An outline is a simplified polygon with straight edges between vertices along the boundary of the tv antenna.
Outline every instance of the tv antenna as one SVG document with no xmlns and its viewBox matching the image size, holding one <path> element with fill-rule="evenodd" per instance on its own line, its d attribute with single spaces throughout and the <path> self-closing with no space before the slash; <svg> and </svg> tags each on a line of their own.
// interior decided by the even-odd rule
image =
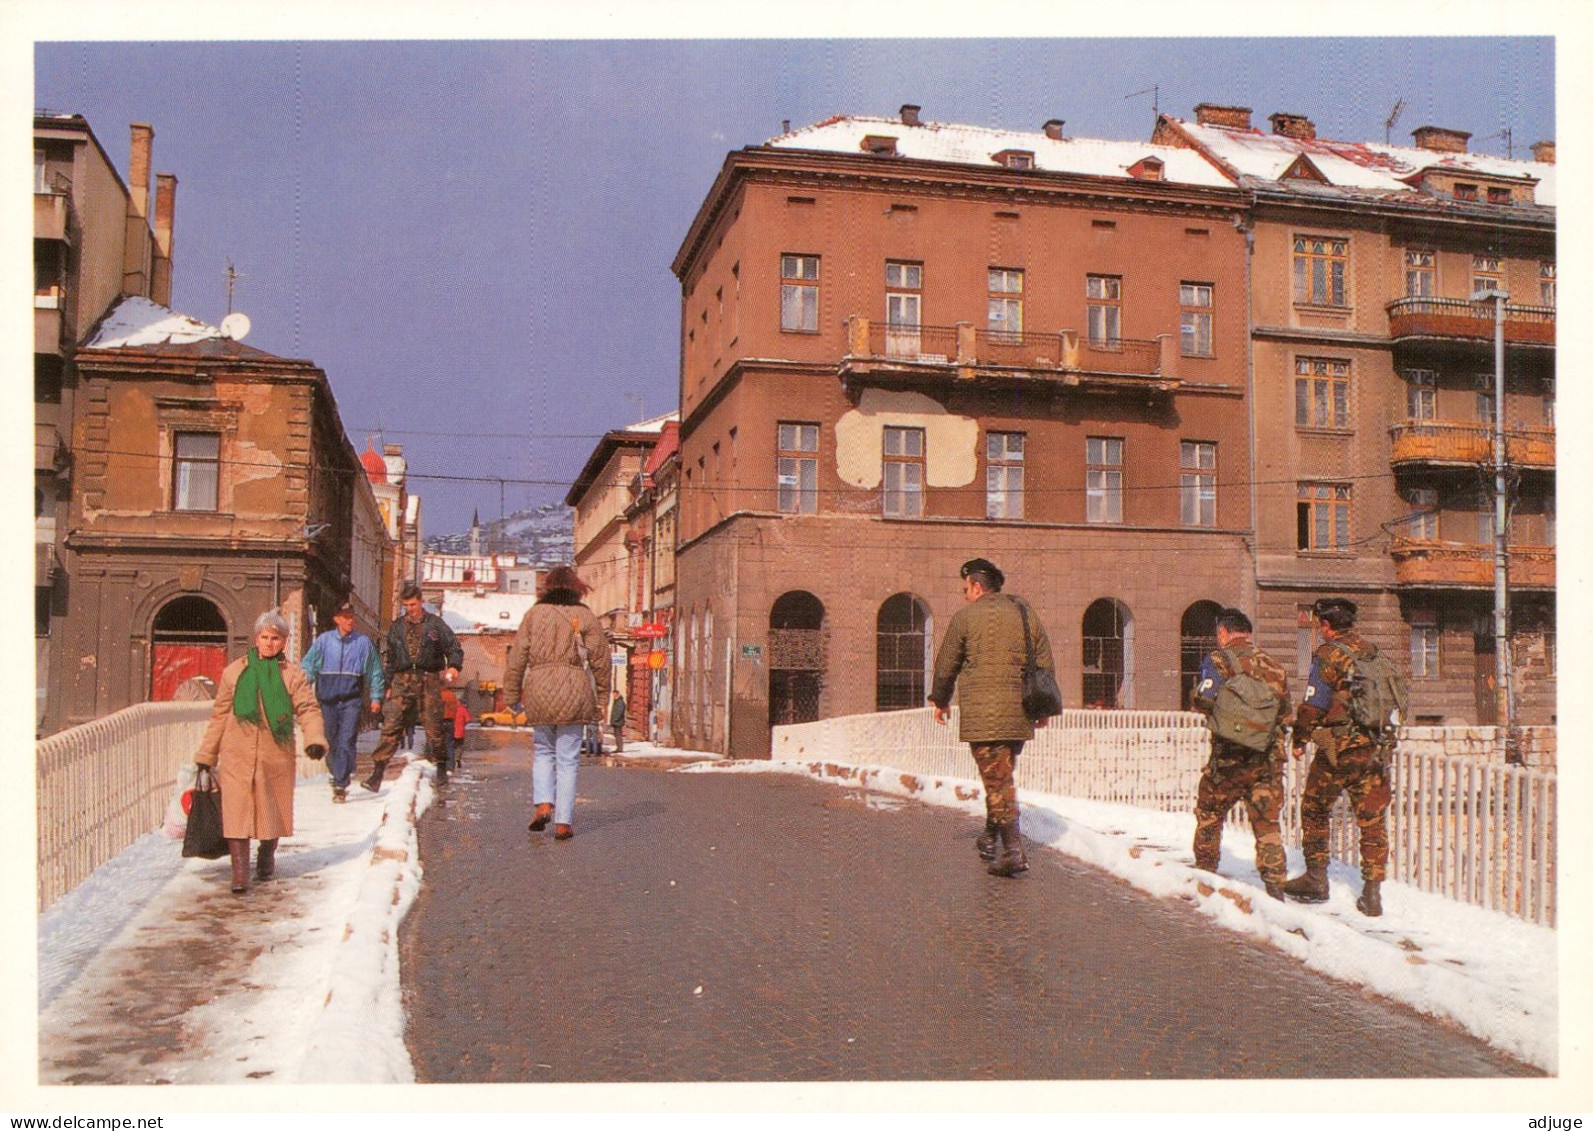
<svg viewBox="0 0 1593 1131">
<path fill-rule="evenodd" d="M 1153 96 L 1153 116 L 1159 117 L 1159 84 L 1153 84 L 1153 86 L 1148 88 L 1143 89 L 1124 96 L 1125 100 L 1136 97 L 1141 96 L 1146 93 L 1151 93 Z"/>
<path fill-rule="evenodd" d="M 1506 141 L 1507 153 L 1508 158 L 1513 159 L 1513 141 L 1512 130 L 1507 127 L 1495 133 L 1481 139 L 1479 141 L 1486 141 L 1496 139 L 1501 137 Z"/>
<path fill-rule="evenodd" d="M 1393 106 L 1385 122 L 1385 144 L 1391 144 L 1391 136 L 1392 130 L 1400 117 L 1406 104 L 1404 98 L 1399 98 Z"/>
<path fill-rule="evenodd" d="M 227 297 L 227 310 L 230 315 L 233 311 L 234 293 L 236 281 L 243 276 L 236 271 L 233 263 L 229 256 L 226 261 Z"/>
</svg>

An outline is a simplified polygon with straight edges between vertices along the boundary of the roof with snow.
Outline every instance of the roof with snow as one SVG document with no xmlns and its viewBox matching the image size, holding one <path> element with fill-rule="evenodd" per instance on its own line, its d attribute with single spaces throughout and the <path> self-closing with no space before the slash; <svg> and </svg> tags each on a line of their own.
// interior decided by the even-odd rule
<svg viewBox="0 0 1593 1131">
<path fill-rule="evenodd" d="M 1448 152 L 1370 142 L 1349 142 L 1318 138 L 1297 138 L 1246 128 L 1199 124 L 1163 114 L 1163 121 L 1170 123 L 1231 170 L 1246 187 L 1278 182 L 1303 154 L 1331 187 L 1367 194 L 1430 200 L 1432 195 L 1420 192 L 1412 180 L 1429 169 L 1463 175 L 1469 174 L 1533 184 L 1535 205 L 1549 207 L 1555 206 L 1555 164 L 1464 152 Z M 1311 189 L 1300 181 L 1290 180 L 1289 187 Z"/>
<path fill-rule="evenodd" d="M 486 630 L 516 631 L 528 610 L 536 603 L 536 595 L 531 593 L 507 593 L 491 592 L 479 596 L 450 590 L 442 597 L 444 619 L 457 631 L 476 633 Z"/>
<path fill-rule="evenodd" d="M 91 349 L 129 349 L 196 356 L 270 358 L 275 356 L 233 340 L 219 329 L 139 295 L 122 300 L 103 318 L 84 348 Z"/>
<path fill-rule="evenodd" d="M 1163 162 L 1162 181 L 1192 185 L 1231 188 L 1231 181 L 1193 150 L 1138 141 L 1113 141 L 1085 138 L 1052 138 L 1045 133 L 1002 130 L 966 125 L 926 122 L 916 126 L 905 125 L 898 117 L 838 116 L 769 140 L 765 145 L 770 148 L 822 151 L 855 154 L 863 151 L 863 139 L 872 136 L 894 137 L 896 157 L 1001 168 L 996 155 L 1011 150 L 1034 153 L 1033 168 L 1041 171 L 1136 180 L 1129 170 L 1148 156 Z"/>
</svg>

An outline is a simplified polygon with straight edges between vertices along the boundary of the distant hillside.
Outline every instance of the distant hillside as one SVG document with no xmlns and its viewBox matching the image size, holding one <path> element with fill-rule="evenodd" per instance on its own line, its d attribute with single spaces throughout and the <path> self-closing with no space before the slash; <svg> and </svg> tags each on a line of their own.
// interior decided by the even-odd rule
<svg viewBox="0 0 1593 1131">
<path fill-rule="evenodd" d="M 519 511 L 500 520 L 482 520 L 482 550 L 516 553 L 524 563 L 540 567 L 573 563 L 573 509 L 555 502 L 527 511 Z M 435 552 L 462 554 L 470 550 L 469 530 L 463 532 L 427 537 L 424 542 L 427 549 Z"/>
</svg>

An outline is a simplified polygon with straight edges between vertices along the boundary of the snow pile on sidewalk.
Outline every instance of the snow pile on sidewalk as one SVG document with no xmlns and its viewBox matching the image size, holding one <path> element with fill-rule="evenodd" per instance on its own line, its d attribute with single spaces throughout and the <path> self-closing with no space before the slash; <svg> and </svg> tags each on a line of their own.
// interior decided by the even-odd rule
<svg viewBox="0 0 1593 1131">
<path fill-rule="evenodd" d="M 1552 1073 L 1558 1070 L 1557 932 L 1390 882 L 1383 886 L 1384 917 L 1372 920 L 1353 906 L 1360 887 L 1359 871 L 1331 864 L 1332 895 L 1326 904 L 1279 903 L 1265 895 L 1253 861 L 1253 840 L 1247 835 L 1225 834 L 1219 876 L 1194 869 L 1192 862 L 1193 814 L 1166 813 L 1023 790 L 1020 795 L 1025 838 L 1112 873 L 1151 895 L 1183 900 L 1224 927 L 1263 940 L 1328 976 L 1355 983 L 1430 1015 L 1448 1018 L 1493 1046 Z M 683 767 L 680 772 L 764 772 L 800 774 L 964 811 L 977 821 L 985 817 L 977 781 L 918 777 L 895 769 L 804 762 L 757 761 Z M 1291 875 L 1304 869 L 1298 850 L 1290 850 Z"/>
</svg>

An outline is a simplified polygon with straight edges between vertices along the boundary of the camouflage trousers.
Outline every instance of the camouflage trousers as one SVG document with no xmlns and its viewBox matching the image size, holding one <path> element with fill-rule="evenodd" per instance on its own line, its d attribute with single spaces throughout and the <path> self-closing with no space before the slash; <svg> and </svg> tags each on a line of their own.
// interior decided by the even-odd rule
<svg viewBox="0 0 1593 1131">
<path fill-rule="evenodd" d="M 427 737 L 426 755 L 434 761 L 446 758 L 441 673 L 408 671 L 394 673 L 383 705 L 381 735 L 372 756 L 375 761 L 386 761 L 397 750 L 404 730 L 418 720 Z"/>
<path fill-rule="evenodd" d="M 1338 752 L 1333 761 L 1320 751 L 1311 763 L 1301 800 L 1302 847 L 1307 865 L 1326 865 L 1329 858 L 1329 814 L 1340 793 L 1347 793 L 1359 831 L 1362 879 L 1377 881 L 1385 880 L 1389 850 L 1386 813 L 1391 801 L 1390 784 L 1381 751 L 1375 746 L 1354 746 Z"/>
<path fill-rule="evenodd" d="M 971 751 L 979 771 L 985 792 L 987 819 L 994 824 L 1003 825 L 1016 821 L 1019 815 L 1013 773 L 1016 759 L 1023 749 L 1024 740 L 984 743 L 970 743 Z"/>
<path fill-rule="evenodd" d="M 1229 810 L 1242 801 L 1245 805 L 1255 839 L 1255 862 L 1264 883 L 1282 883 L 1286 876 L 1286 861 L 1279 821 L 1283 799 L 1282 766 L 1277 758 L 1246 753 L 1237 757 L 1219 748 L 1207 763 L 1198 784 L 1193 847 L 1196 868 L 1215 872 L 1219 861 L 1224 820 Z"/>
</svg>

